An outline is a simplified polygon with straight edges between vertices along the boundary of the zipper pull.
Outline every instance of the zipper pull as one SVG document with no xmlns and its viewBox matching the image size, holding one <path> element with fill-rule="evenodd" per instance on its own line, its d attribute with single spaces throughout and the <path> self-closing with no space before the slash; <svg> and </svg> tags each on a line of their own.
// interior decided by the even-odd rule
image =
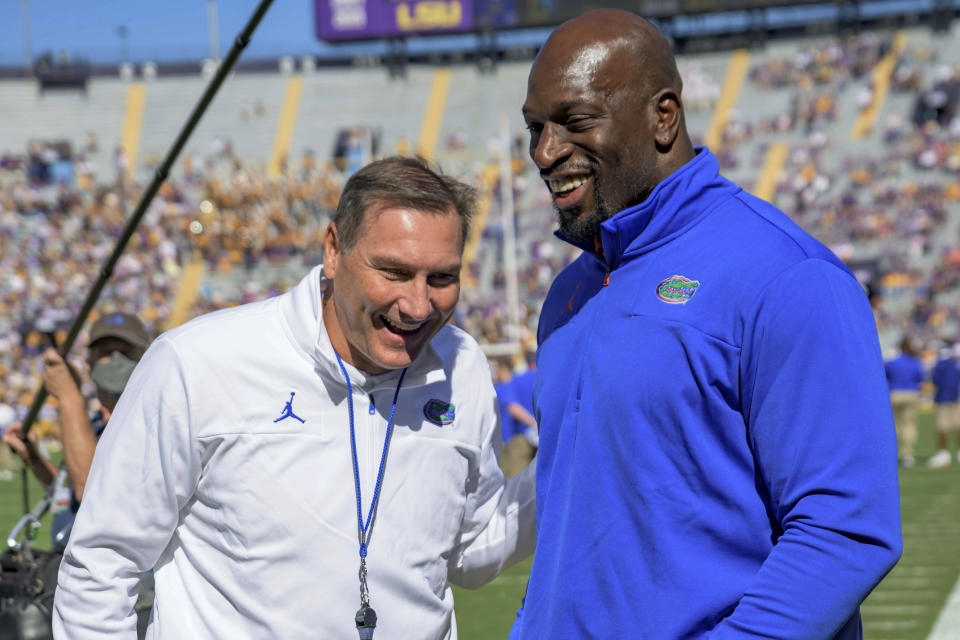
<svg viewBox="0 0 960 640">
<path fill-rule="evenodd" d="M 606 260 L 603 249 L 602 242 L 600 237 L 594 237 L 594 247 L 596 255 L 606 264 Z M 603 281 L 603 286 L 608 286 L 610 279 L 610 273 L 609 268 L 605 273 Z"/>
<path fill-rule="evenodd" d="M 369 415 L 374 415 L 376 414 L 376 410 L 374 400 L 374 396 L 373 398 L 372 393 L 369 397 L 370 403 L 369 401 L 369 406 L 368 411 Z"/>
</svg>

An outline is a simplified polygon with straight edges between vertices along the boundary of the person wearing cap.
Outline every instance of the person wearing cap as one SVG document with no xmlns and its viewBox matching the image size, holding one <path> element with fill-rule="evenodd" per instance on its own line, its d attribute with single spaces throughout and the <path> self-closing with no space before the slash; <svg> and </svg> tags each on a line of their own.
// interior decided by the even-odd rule
<svg viewBox="0 0 960 640">
<path fill-rule="evenodd" d="M 54 513 L 51 527 L 52 549 L 55 553 L 64 550 L 83 497 L 98 441 L 134 369 L 153 339 L 138 316 L 126 313 L 110 313 L 102 316 L 91 327 L 88 344 L 87 364 L 96 389 L 99 408 L 88 418 L 87 400 L 83 397 L 79 373 L 53 348 L 46 349 L 42 356 L 43 367 L 42 380 L 49 394 L 57 401 L 63 450 L 63 465 L 59 470 L 45 457 L 41 455 L 31 438 L 24 437 L 20 423 L 11 424 L 3 434 L 3 439 L 23 460 L 45 488 L 54 483 L 53 501 Z M 137 585 L 137 638 L 144 638 L 154 594 L 152 573 L 140 575 Z"/>
<path fill-rule="evenodd" d="M 57 401 L 63 445 L 64 477 L 50 461 L 41 455 L 31 440 L 23 435 L 19 423 L 11 424 L 4 433 L 3 439 L 26 463 L 43 486 L 48 486 L 60 477 L 68 481 L 67 490 L 55 495 L 57 509 L 52 528 L 55 547 L 62 547 L 83 495 L 98 439 L 131 373 L 152 340 L 146 328 L 136 315 L 124 313 L 110 313 L 99 318 L 91 328 L 88 349 L 88 364 L 96 389 L 100 407 L 90 418 L 87 413 L 87 402 L 81 392 L 79 375 L 54 348 L 48 348 L 43 354 L 42 380 L 51 397 Z"/>
</svg>

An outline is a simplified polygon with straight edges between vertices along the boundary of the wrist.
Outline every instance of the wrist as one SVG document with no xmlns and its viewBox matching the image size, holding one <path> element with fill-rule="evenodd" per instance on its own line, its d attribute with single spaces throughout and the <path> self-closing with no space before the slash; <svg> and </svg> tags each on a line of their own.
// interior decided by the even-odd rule
<svg viewBox="0 0 960 640">
<path fill-rule="evenodd" d="M 68 392 L 63 394 L 58 400 L 62 408 L 65 407 L 71 409 L 78 410 L 82 412 L 86 410 L 86 405 L 85 400 L 78 390 L 72 389 Z"/>
</svg>

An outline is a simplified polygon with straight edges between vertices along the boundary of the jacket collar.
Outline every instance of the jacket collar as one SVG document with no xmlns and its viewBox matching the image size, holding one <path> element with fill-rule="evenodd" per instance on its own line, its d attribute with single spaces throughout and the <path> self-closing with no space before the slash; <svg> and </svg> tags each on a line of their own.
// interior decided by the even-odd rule
<svg viewBox="0 0 960 640">
<path fill-rule="evenodd" d="M 728 196 L 738 192 L 740 188 L 719 175 L 719 167 L 716 157 L 705 147 L 695 147 L 695 157 L 657 185 L 644 202 L 621 211 L 602 223 L 600 232 L 603 254 L 608 269 L 615 269 L 625 257 L 631 257 L 645 253 L 669 241 L 706 216 Z M 595 253 L 593 246 L 582 248 Z"/>
<path fill-rule="evenodd" d="M 322 271 L 322 266 L 316 266 L 292 289 L 281 297 L 280 304 L 285 319 L 291 331 L 291 337 L 298 349 L 317 364 L 318 372 L 329 378 L 343 383 L 343 376 L 336 359 L 335 353 L 324 325 L 321 310 L 322 294 L 328 282 Z M 443 363 L 432 342 L 409 367 L 403 383 L 404 388 L 438 382 L 446 379 Z M 381 386 L 394 386 L 402 370 L 397 370 L 374 376 L 364 372 L 343 361 L 352 384 L 368 391 Z"/>
</svg>

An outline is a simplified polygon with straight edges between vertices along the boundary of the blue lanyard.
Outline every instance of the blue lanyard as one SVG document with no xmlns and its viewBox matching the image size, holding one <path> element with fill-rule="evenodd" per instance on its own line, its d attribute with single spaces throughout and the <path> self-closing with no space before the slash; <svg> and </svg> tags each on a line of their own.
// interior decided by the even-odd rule
<svg viewBox="0 0 960 640">
<path fill-rule="evenodd" d="M 337 361 L 346 381 L 351 443 L 352 458 L 357 506 L 358 533 L 360 545 L 359 550 L 361 561 L 360 575 L 361 587 L 361 602 L 365 607 L 369 602 L 369 595 L 366 583 L 366 570 L 367 542 L 379 499 L 392 430 L 398 395 L 406 372 L 406 368 L 401 372 L 394 395 L 389 417 L 375 488 L 369 511 L 365 523 L 362 516 L 361 493 L 354 421 L 354 414 L 352 398 L 352 387 L 349 376 L 339 355 L 334 351 Z"/>
</svg>

